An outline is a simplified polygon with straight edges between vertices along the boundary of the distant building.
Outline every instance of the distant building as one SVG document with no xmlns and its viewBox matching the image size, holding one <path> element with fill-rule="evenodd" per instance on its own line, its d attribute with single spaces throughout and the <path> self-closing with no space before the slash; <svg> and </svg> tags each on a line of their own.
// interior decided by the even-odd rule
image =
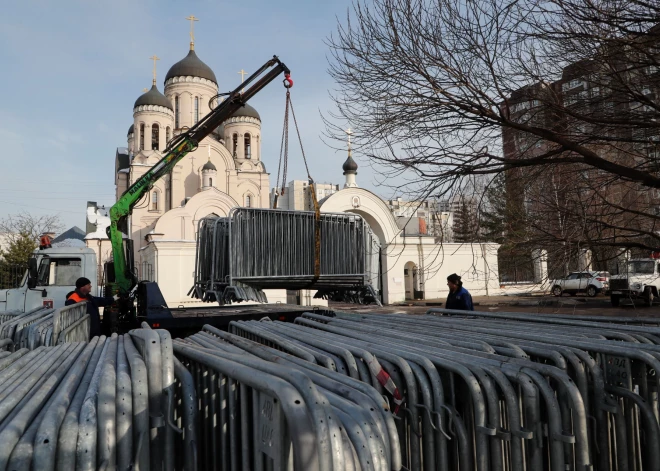
<svg viewBox="0 0 660 471">
<path fill-rule="evenodd" d="M 288 210 L 293 210 L 310 211 L 314 209 L 308 181 L 304 180 L 293 180 L 288 183 L 282 195 L 281 188 L 272 188 L 270 196 L 270 207 L 272 208 L 277 194 L 277 209 Z M 317 202 L 339 191 L 339 185 L 330 183 L 315 183 L 315 187 Z"/>
<path fill-rule="evenodd" d="M 402 197 L 386 201 L 390 209 L 395 218 L 400 229 L 404 230 L 406 235 L 424 235 L 436 237 L 439 242 L 453 242 L 453 237 L 454 213 L 454 204 L 450 201 L 433 200 L 415 201 L 402 200 Z"/>
</svg>

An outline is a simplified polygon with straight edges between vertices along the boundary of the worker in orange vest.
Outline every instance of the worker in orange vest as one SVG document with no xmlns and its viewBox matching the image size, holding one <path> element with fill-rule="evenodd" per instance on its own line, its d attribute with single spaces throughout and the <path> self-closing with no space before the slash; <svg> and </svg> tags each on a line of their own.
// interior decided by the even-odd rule
<svg viewBox="0 0 660 471">
<path fill-rule="evenodd" d="M 65 305 L 70 305 L 82 302 L 87 302 L 87 312 L 90 316 L 90 338 L 101 335 L 101 325 L 99 307 L 109 306 L 115 302 L 118 298 L 116 295 L 112 298 L 108 298 L 96 297 L 91 295 L 92 287 L 91 281 L 85 277 L 81 277 L 76 282 L 76 290 L 68 295 Z"/>
</svg>

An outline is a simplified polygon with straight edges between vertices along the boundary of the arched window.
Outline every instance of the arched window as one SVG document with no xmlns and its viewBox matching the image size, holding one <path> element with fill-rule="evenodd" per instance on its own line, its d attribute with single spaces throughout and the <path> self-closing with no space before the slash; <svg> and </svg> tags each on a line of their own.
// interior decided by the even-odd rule
<svg viewBox="0 0 660 471">
<path fill-rule="evenodd" d="M 166 128 L 166 147 L 169 142 L 171 138 L 171 129 L 168 125 Z"/>
<path fill-rule="evenodd" d="M 232 151 L 232 155 L 235 159 L 237 156 L 238 136 L 238 134 L 236 133 L 234 133 L 232 137 L 232 142 L 233 146 Z"/>
<path fill-rule="evenodd" d="M 245 206 L 246 208 L 250 208 L 251 206 L 251 195 L 246 195 L 245 200 Z"/>
<path fill-rule="evenodd" d="M 140 126 L 139 131 L 140 129 L 139 142 L 139 148 L 140 150 L 144 150 L 145 131 L 145 127 L 144 123 L 141 123 Z"/>
<path fill-rule="evenodd" d="M 159 150 L 159 125 L 157 124 L 153 124 L 152 127 L 151 146 L 152 150 Z"/>
<path fill-rule="evenodd" d="M 245 158 L 247 159 L 251 159 L 251 135 L 246 133 L 244 139 L 244 144 Z"/>
<path fill-rule="evenodd" d="M 196 124 L 199 120 L 199 98 L 197 97 L 195 97 L 194 102 L 194 124 Z"/>
<path fill-rule="evenodd" d="M 159 207 L 158 206 L 158 193 L 157 191 L 153 191 L 152 193 L 151 204 L 151 210 L 154 211 L 158 211 Z"/>
<path fill-rule="evenodd" d="M 180 126 L 180 114 L 179 97 L 180 96 L 176 95 L 174 101 L 174 105 L 175 111 L 174 109 L 175 115 L 175 129 L 178 129 Z"/>
<path fill-rule="evenodd" d="M 213 186 L 213 182 L 211 176 L 209 179 L 209 186 L 211 187 Z"/>
</svg>

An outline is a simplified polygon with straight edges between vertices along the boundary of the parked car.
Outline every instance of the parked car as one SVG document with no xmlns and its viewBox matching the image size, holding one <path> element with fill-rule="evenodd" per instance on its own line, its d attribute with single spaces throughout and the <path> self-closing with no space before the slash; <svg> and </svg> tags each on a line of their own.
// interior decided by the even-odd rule
<svg viewBox="0 0 660 471">
<path fill-rule="evenodd" d="M 611 275 L 609 272 L 605 271 L 601 271 L 596 273 L 596 279 L 602 283 L 603 285 L 603 291 L 605 295 L 609 294 L 610 288 L 610 279 Z"/>
<path fill-rule="evenodd" d="M 573 272 L 561 279 L 553 280 L 551 292 L 556 296 L 560 296 L 565 293 L 573 295 L 583 291 L 588 296 L 593 297 L 601 292 L 605 292 L 609 290 L 609 286 L 608 277 L 600 274 L 608 272 L 583 271 L 579 272 Z"/>
</svg>

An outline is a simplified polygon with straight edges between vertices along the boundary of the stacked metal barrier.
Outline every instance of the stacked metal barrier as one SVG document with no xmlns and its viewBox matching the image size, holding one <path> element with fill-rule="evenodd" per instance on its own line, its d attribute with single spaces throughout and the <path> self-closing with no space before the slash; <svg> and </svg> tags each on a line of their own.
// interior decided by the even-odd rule
<svg viewBox="0 0 660 471">
<path fill-rule="evenodd" d="M 320 273 L 315 277 L 315 228 L 317 223 L 314 212 L 272 210 L 251 208 L 234 208 L 226 218 L 213 217 L 200 220 L 198 231 L 195 284 L 189 294 L 204 300 L 217 300 L 222 303 L 244 300 L 265 301 L 262 290 L 271 288 L 288 289 L 314 289 L 335 297 L 340 292 L 349 292 L 354 300 L 356 292 L 362 292 L 363 301 L 377 301 L 376 292 L 379 288 L 379 258 L 380 244 L 363 218 L 356 214 L 346 213 L 337 214 L 323 213 L 320 220 Z"/>
<path fill-rule="evenodd" d="M 88 343 L 69 343 L 51 347 L 39 347 L 34 350 L 20 349 L 8 355 L 0 356 L 0 470 L 93 470 L 97 469 L 140 470 L 196 470 L 197 419 L 196 394 L 190 373 L 173 358 L 171 339 L 168 332 L 138 329 L 124 336 L 96 337 Z"/>
<path fill-rule="evenodd" d="M 306 313 L 293 324 L 277 322 L 239 322 L 230 324 L 232 334 L 263 345 L 272 354 L 300 364 L 318 364 L 340 376 L 362 380 L 385 394 L 394 407 L 397 439 L 401 444 L 403 466 L 412 470 L 550 470 L 643 471 L 660 469 L 660 439 L 657 372 L 660 365 L 660 319 L 629 324 L 608 321 L 607 317 L 576 320 L 529 314 L 504 315 L 485 313 L 433 310 L 450 316 L 372 315 L 338 314 L 336 318 Z M 252 353 L 253 346 L 229 339 L 234 344 Z"/>
<path fill-rule="evenodd" d="M 0 339 L 11 339 L 16 348 L 34 349 L 40 346 L 49 346 L 64 343 L 87 341 L 89 337 L 90 327 L 90 318 L 86 313 L 87 307 L 85 302 L 56 309 L 48 309 L 44 307 L 37 308 L 27 312 L 7 312 L 0 314 Z"/>
</svg>

